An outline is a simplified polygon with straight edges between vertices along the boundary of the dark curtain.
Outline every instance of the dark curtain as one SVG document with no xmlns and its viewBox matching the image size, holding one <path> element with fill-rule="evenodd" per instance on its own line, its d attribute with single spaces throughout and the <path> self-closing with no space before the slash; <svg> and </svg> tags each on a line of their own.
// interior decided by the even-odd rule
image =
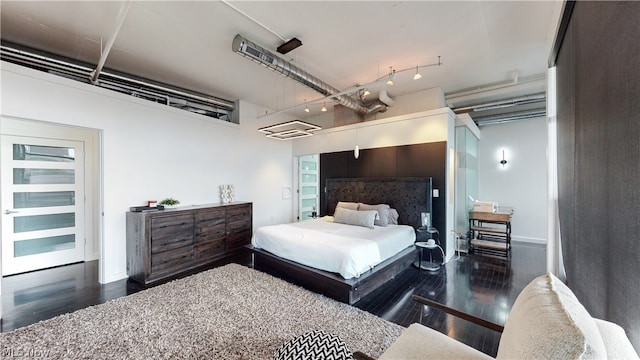
<svg viewBox="0 0 640 360">
<path fill-rule="evenodd" d="M 567 283 L 592 316 L 615 322 L 625 329 L 636 350 L 640 350 L 640 16 L 640 2 L 601 2 L 579 1 L 574 3 L 565 33 L 556 58 L 558 94 L 558 179 L 560 224 Z"/>
</svg>

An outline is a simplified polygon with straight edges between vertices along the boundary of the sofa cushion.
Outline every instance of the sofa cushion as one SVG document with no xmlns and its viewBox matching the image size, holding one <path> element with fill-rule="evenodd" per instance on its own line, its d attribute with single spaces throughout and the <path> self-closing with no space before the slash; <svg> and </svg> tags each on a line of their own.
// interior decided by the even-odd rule
<svg viewBox="0 0 640 360">
<path fill-rule="evenodd" d="M 379 357 L 379 360 L 403 359 L 408 360 L 439 359 L 443 360 L 450 359 L 492 359 L 491 357 L 463 343 L 451 338 L 446 335 L 417 323 L 414 323 L 404 330 L 400 337 Z"/>
<path fill-rule="evenodd" d="M 606 350 L 608 359 L 626 359 L 631 360 L 633 359 L 638 360 L 639 358 L 627 336 L 624 329 L 618 325 L 614 323 L 594 318 L 596 324 L 602 337 Z"/>
<path fill-rule="evenodd" d="M 552 274 L 549 274 L 536 278 L 524 288 L 517 298 L 506 321 L 504 331 L 501 337 L 497 355 L 497 359 L 603 359 L 607 358 L 607 353 L 596 323 L 587 311 L 580 303 L 570 289 Z"/>
</svg>

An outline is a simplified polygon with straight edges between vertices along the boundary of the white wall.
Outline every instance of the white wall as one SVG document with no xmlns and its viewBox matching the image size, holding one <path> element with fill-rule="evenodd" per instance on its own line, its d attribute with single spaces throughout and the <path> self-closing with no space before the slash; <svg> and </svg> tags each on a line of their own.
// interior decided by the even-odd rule
<svg viewBox="0 0 640 360">
<path fill-rule="evenodd" d="M 479 143 L 479 200 L 488 201 L 496 201 L 501 206 L 509 206 L 515 209 L 512 221 L 512 238 L 516 241 L 524 241 L 538 243 L 546 243 L 547 233 L 547 128 L 545 117 L 495 125 L 481 127 L 482 138 Z M 502 158 L 502 149 L 505 149 L 506 166 L 502 167 L 499 162 Z"/>
<path fill-rule="evenodd" d="M 171 108 L 11 64 L 2 62 L 1 115 L 6 116 L 92 128 L 100 131 L 102 152 L 102 197 L 103 227 L 101 243 L 101 282 L 110 282 L 126 277 L 126 227 L 125 214 L 130 206 L 146 204 L 149 199 L 159 200 L 169 196 L 179 199 L 183 205 L 219 203 L 218 184 L 231 184 L 235 186 L 236 200 L 253 202 L 254 210 L 253 222 L 254 228 L 265 224 L 287 222 L 293 218 L 291 199 L 282 199 L 282 187 L 292 184 L 292 143 L 267 139 L 258 132 L 254 106 L 245 102 L 240 102 L 240 126 Z"/>
</svg>

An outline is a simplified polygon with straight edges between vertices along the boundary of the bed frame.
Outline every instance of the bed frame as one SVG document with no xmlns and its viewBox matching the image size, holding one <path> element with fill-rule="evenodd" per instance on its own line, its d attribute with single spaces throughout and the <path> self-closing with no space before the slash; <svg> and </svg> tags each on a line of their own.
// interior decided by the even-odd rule
<svg viewBox="0 0 640 360">
<path fill-rule="evenodd" d="M 414 247 L 409 247 L 377 265 L 357 278 L 345 279 L 338 274 L 317 269 L 282 258 L 261 249 L 246 246 L 253 254 L 254 268 L 299 285 L 347 304 L 353 304 L 372 292 L 410 266 L 416 256 Z M 396 208 L 399 214 L 399 224 L 411 225 L 415 228 L 421 226 L 421 212 L 431 212 L 431 196 L 432 178 L 348 178 L 350 179 L 327 179 L 325 190 L 327 198 L 326 213 L 333 214 L 338 201 L 360 202 L 370 204 L 384 203 Z"/>
</svg>

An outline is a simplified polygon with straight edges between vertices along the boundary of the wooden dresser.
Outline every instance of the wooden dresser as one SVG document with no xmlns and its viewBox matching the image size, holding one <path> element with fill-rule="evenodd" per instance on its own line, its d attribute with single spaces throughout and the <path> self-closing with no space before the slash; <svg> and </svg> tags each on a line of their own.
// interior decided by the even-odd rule
<svg viewBox="0 0 640 360">
<path fill-rule="evenodd" d="M 252 236 L 252 202 L 234 202 L 229 204 L 210 204 L 147 212 L 127 212 L 126 218 L 127 226 L 127 271 L 130 279 L 146 284 L 156 282 L 220 259 L 242 249 L 244 245 L 249 244 Z"/>
</svg>

